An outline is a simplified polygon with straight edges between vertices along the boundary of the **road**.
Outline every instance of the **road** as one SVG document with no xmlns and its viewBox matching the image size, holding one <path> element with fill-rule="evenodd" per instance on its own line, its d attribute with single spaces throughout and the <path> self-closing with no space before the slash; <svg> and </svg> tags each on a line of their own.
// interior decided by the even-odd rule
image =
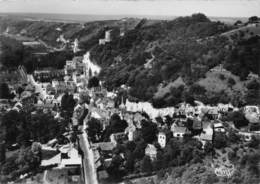
<svg viewBox="0 0 260 184">
<path fill-rule="evenodd" d="M 36 40 L 41 43 L 44 47 L 51 50 L 52 51 L 62 51 L 66 49 L 66 44 L 61 44 L 63 45 L 59 48 L 52 46 L 49 45 L 44 41 L 40 39 Z"/>
<path fill-rule="evenodd" d="M 79 135 L 79 143 L 82 150 L 84 154 L 83 158 L 83 162 L 84 176 L 85 184 L 98 184 L 97 177 L 94 160 L 94 155 L 91 149 L 90 150 L 90 145 L 88 140 L 87 137 L 87 133 L 84 131 L 84 133 Z M 85 129 L 85 125 L 83 125 L 83 130 L 86 130 Z"/>
</svg>

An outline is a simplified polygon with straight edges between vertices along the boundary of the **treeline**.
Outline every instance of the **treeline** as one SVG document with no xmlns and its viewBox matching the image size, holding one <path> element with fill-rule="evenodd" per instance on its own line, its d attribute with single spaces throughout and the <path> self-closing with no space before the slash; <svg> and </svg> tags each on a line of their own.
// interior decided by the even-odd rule
<svg viewBox="0 0 260 184">
<path fill-rule="evenodd" d="M 181 17 L 171 21 L 162 21 L 158 23 L 146 26 L 142 26 L 130 31 L 126 32 L 125 36 L 114 40 L 110 43 L 105 45 L 95 45 L 91 51 L 91 57 L 103 68 L 100 76 L 105 82 L 105 86 L 111 90 L 125 84 L 131 87 L 128 95 L 134 98 L 140 100 L 158 101 L 158 99 L 154 99 L 154 95 L 157 90 L 158 85 L 167 84 L 174 81 L 181 75 L 186 85 L 185 91 L 189 93 L 189 88 L 200 79 L 205 77 L 206 72 L 210 69 L 220 64 L 224 64 L 224 68 L 239 76 L 243 81 L 251 71 L 259 75 L 259 38 L 256 36 L 247 40 L 236 38 L 232 42 L 226 37 L 219 35 L 222 33 L 232 29 L 232 26 L 228 26 L 220 22 L 212 22 L 204 14 L 195 14 L 189 17 Z M 162 99 L 160 103 L 156 102 L 158 106 L 165 106 L 177 104 L 180 94 L 173 89 L 171 94 Z M 227 102 L 230 99 L 225 98 L 225 94 L 216 94 L 214 98 L 205 100 L 205 102 L 214 103 L 220 98 Z M 151 57 L 155 55 L 150 68 L 146 68 L 144 65 Z M 190 94 L 195 98 L 199 96 Z"/>
<path fill-rule="evenodd" d="M 1 126 L 5 131 L 5 138 L 6 146 L 8 147 L 16 143 L 21 146 L 23 145 L 25 146 L 30 145 L 30 139 L 38 142 L 45 143 L 49 140 L 55 138 L 63 133 L 64 133 L 67 123 L 63 121 L 59 121 L 53 117 L 51 113 L 44 113 L 40 111 L 35 112 L 31 112 L 21 111 L 19 112 L 15 110 L 11 110 L 2 116 L 1 121 Z"/>
<path fill-rule="evenodd" d="M 65 66 L 66 60 L 72 59 L 73 55 L 72 51 L 59 51 L 47 53 L 46 55 L 35 55 L 31 49 L 23 46 L 22 43 L 14 39 L 2 36 L 0 36 L 1 48 L 0 61 L 1 63 L 6 69 L 15 68 L 20 65 L 24 65 L 28 73 L 30 73 L 37 69 L 45 68 L 47 67 L 51 67 L 57 69 L 61 69 Z"/>
</svg>

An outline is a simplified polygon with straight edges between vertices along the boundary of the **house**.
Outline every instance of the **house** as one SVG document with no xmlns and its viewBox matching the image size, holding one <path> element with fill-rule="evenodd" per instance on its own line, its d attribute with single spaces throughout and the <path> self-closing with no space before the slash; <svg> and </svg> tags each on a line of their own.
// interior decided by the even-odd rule
<svg viewBox="0 0 260 184">
<path fill-rule="evenodd" d="M 99 74 L 101 70 L 100 66 L 99 66 L 93 62 L 91 61 L 90 56 L 90 52 L 88 52 L 84 55 L 83 62 L 85 65 L 85 75 L 87 78 L 95 76 Z"/>
<path fill-rule="evenodd" d="M 105 33 L 105 38 L 103 39 L 99 39 L 99 45 L 105 45 L 105 44 L 110 42 L 117 36 L 119 36 L 119 30 L 117 31 L 118 30 L 114 30 L 110 29 L 112 30 L 107 30 Z"/>
<path fill-rule="evenodd" d="M 136 127 L 133 125 L 128 126 L 125 130 L 125 134 L 127 135 L 129 141 L 132 141 L 136 138 L 137 134 L 136 135 L 137 131 L 136 133 Z"/>
<path fill-rule="evenodd" d="M 115 147 L 115 145 L 111 142 L 98 142 L 100 143 L 96 143 L 92 144 L 93 149 L 98 149 L 98 148 L 102 151 L 108 151 L 112 152 L 112 151 Z"/>
<path fill-rule="evenodd" d="M 181 122 L 176 122 L 174 123 L 173 123 L 171 127 L 171 131 L 173 135 L 173 137 L 177 138 L 178 139 L 182 139 L 186 133 L 187 135 L 188 133 L 188 131 L 186 127 L 182 124 L 179 123 Z"/>
<path fill-rule="evenodd" d="M 165 129 L 161 130 L 160 130 L 157 137 L 158 138 L 158 142 L 161 147 L 162 148 L 164 148 L 165 147 L 167 142 L 170 138 L 171 136 L 171 132 L 169 130 Z"/>
<path fill-rule="evenodd" d="M 46 68 L 42 70 L 35 70 L 33 74 L 34 78 L 35 76 L 36 81 L 45 82 L 50 82 L 54 79 L 61 81 L 63 79 L 64 75 L 65 75 L 64 70 L 61 70 L 49 68 Z"/>
<path fill-rule="evenodd" d="M 258 106 L 250 105 L 248 105 L 244 107 L 244 111 L 245 115 L 247 113 L 255 113 L 260 114 L 260 111 Z"/>
<path fill-rule="evenodd" d="M 166 134 L 163 132 L 159 132 L 158 135 L 158 142 L 159 144 L 163 149 L 166 145 Z"/>
<path fill-rule="evenodd" d="M 58 166 L 58 164 L 59 164 L 61 160 L 61 156 L 59 152 L 58 153 L 57 149 L 45 144 L 42 144 L 41 147 L 42 156 L 41 165 L 40 165 L 41 167 L 54 166 Z"/>
<path fill-rule="evenodd" d="M 194 130 L 202 130 L 203 129 L 202 124 L 201 118 L 198 116 L 194 118 L 193 119 L 192 129 Z"/>
<path fill-rule="evenodd" d="M 208 142 L 212 142 L 213 138 L 213 131 L 212 127 L 211 122 L 203 122 L 203 130 L 200 135 L 199 135 L 193 137 L 195 138 L 202 142 L 203 146 L 204 147 L 207 141 Z"/>
<path fill-rule="evenodd" d="M 52 104 L 54 99 L 55 99 L 54 96 L 55 95 L 46 95 L 45 102 L 51 104 Z"/>
<path fill-rule="evenodd" d="M 58 166 L 60 163 L 61 158 L 61 154 L 59 153 L 57 154 L 56 154 L 50 158 L 44 159 L 41 160 L 41 165 L 40 165 L 41 167 L 54 166 Z"/>
<path fill-rule="evenodd" d="M 115 146 L 118 142 L 119 143 L 125 140 L 126 138 L 125 132 L 121 132 L 119 133 L 115 133 L 110 135 L 110 142 L 112 142 Z"/>
<path fill-rule="evenodd" d="M 221 122 L 217 122 L 219 123 L 216 123 L 213 125 L 215 133 L 216 132 L 220 132 L 224 133 L 225 132 L 225 128 L 223 127 L 223 123 Z"/>
<path fill-rule="evenodd" d="M 145 155 L 150 157 L 150 158 L 152 161 L 156 159 L 157 157 L 157 150 L 155 146 L 151 144 L 148 144 L 146 148 L 145 149 Z"/>
<path fill-rule="evenodd" d="M 244 109 L 245 118 L 251 123 L 260 123 L 260 111 L 258 106 L 245 106 Z"/>
<path fill-rule="evenodd" d="M 213 118 L 211 119 L 218 119 L 219 113 L 218 112 L 218 108 L 217 107 L 215 108 L 209 108 L 207 113 Z"/>
<path fill-rule="evenodd" d="M 69 168 L 74 167 L 80 167 L 81 165 L 81 159 L 82 161 L 80 154 L 79 154 L 77 149 L 75 149 L 71 144 L 69 148 L 65 147 L 63 150 L 63 146 L 60 150 L 61 152 L 61 161 L 58 167 L 61 168 L 65 168 L 65 167 Z M 67 146 L 66 144 L 65 146 Z"/>
</svg>

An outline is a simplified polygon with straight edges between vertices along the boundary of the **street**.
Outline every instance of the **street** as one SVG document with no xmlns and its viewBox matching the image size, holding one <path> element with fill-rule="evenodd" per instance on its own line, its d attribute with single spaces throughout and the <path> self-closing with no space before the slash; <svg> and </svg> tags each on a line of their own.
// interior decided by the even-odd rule
<svg viewBox="0 0 260 184">
<path fill-rule="evenodd" d="M 83 163 L 82 163 L 84 171 L 84 176 L 85 184 L 98 184 L 97 178 L 94 161 L 94 156 L 92 150 L 90 149 L 90 145 L 88 140 L 87 137 L 87 133 L 84 131 L 83 130 L 83 134 L 80 134 L 79 137 L 79 143 L 82 150 L 84 154 L 83 159 Z M 82 129 L 85 130 L 85 124 Z"/>
</svg>

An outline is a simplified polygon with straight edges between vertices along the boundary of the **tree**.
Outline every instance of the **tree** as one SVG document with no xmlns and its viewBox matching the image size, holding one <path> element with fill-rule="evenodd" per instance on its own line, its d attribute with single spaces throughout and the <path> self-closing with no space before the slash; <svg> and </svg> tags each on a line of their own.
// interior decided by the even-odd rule
<svg viewBox="0 0 260 184">
<path fill-rule="evenodd" d="M 127 172 L 132 173 L 133 172 L 135 168 L 134 169 L 135 161 L 134 156 L 131 152 L 130 154 L 126 159 L 125 168 Z"/>
<path fill-rule="evenodd" d="M 133 153 L 135 159 L 142 159 L 144 157 L 145 153 L 145 149 L 147 145 L 143 140 L 141 140 L 137 142 L 136 145 L 135 149 Z"/>
<path fill-rule="evenodd" d="M 219 78 L 222 80 L 225 80 L 226 79 L 224 75 L 223 74 L 219 74 Z"/>
<path fill-rule="evenodd" d="M 242 21 L 241 20 L 237 20 L 234 24 L 236 26 L 242 24 Z"/>
<path fill-rule="evenodd" d="M 2 142 L 0 142 L 0 163 L 4 162 L 6 158 L 6 151 L 5 144 L 2 140 Z"/>
<path fill-rule="evenodd" d="M 123 172 L 121 169 L 121 167 L 123 163 L 124 159 L 119 155 L 114 155 L 116 156 L 113 156 L 111 163 L 107 170 L 108 172 L 112 177 L 117 178 L 117 179 L 122 177 L 124 173 Z"/>
<path fill-rule="evenodd" d="M 109 126 L 107 126 L 103 134 L 103 138 L 104 140 L 108 140 L 110 135 L 114 133 L 116 133 L 123 132 L 128 125 L 126 121 L 125 120 L 121 120 L 120 116 L 119 115 L 115 113 L 116 114 L 114 114 L 110 117 Z"/>
<path fill-rule="evenodd" d="M 260 145 L 260 140 L 254 136 L 253 135 L 248 145 L 249 147 L 253 148 L 258 149 L 258 148 Z"/>
<path fill-rule="evenodd" d="M 233 78 L 229 78 L 228 80 L 228 84 L 230 88 L 231 87 L 236 84 L 236 82 Z"/>
<path fill-rule="evenodd" d="M 1 83 L 0 90 L 0 98 L 7 99 L 9 99 L 11 96 L 9 88 L 7 83 Z"/>
<path fill-rule="evenodd" d="M 90 78 L 88 82 L 88 88 L 97 87 L 99 86 L 99 79 L 95 76 L 91 78 Z"/>
<path fill-rule="evenodd" d="M 197 22 L 210 22 L 210 20 L 211 19 L 207 18 L 207 16 L 201 13 L 197 13 L 192 15 L 192 19 Z"/>
<path fill-rule="evenodd" d="M 215 135 L 214 140 L 214 144 L 213 142 L 214 147 L 218 149 L 223 148 L 227 146 L 227 137 L 223 135 L 218 133 L 218 134 Z"/>
<path fill-rule="evenodd" d="M 250 18 L 249 16 L 248 22 L 250 23 L 254 23 L 258 21 L 258 17 L 256 16 L 251 16 Z"/>
<path fill-rule="evenodd" d="M 207 141 L 204 147 L 204 150 L 206 154 L 208 154 L 212 153 L 213 149 L 213 147 L 212 143 Z"/>
<path fill-rule="evenodd" d="M 158 124 L 162 126 L 165 124 L 162 118 L 162 117 L 159 116 L 155 118 L 155 119 L 157 123 Z"/>
<path fill-rule="evenodd" d="M 206 93 L 206 89 L 202 86 L 201 86 L 198 84 L 193 84 L 190 88 L 190 93 L 192 94 L 196 94 L 200 95 L 200 94 L 204 95 Z"/>
<path fill-rule="evenodd" d="M 229 134 L 228 138 L 230 138 L 228 140 L 232 143 L 238 143 L 240 141 L 240 137 L 236 132 L 232 131 L 230 131 Z"/>
<path fill-rule="evenodd" d="M 141 171 L 145 173 L 149 173 L 153 171 L 153 168 L 151 160 L 149 156 L 144 156 L 144 157 L 142 161 L 141 167 Z"/>
<path fill-rule="evenodd" d="M 14 39 L 12 39 L 8 37 L 0 36 L 1 49 L 0 60 L 2 64 L 8 68 L 16 67 L 22 64 L 24 51 L 23 45 L 18 41 Z"/>
<path fill-rule="evenodd" d="M 94 118 L 91 118 L 88 122 L 88 128 L 87 126 L 88 136 L 92 142 L 97 142 L 99 139 L 102 132 L 102 126 L 99 120 Z"/>
<path fill-rule="evenodd" d="M 71 111 L 73 111 L 73 109 L 76 103 L 73 97 L 73 95 L 68 95 L 70 94 L 66 93 L 62 96 L 61 102 L 61 106 L 62 110 Z"/>
<path fill-rule="evenodd" d="M 16 139 L 19 134 L 18 133 L 18 124 L 20 124 L 22 119 L 21 114 L 14 110 L 12 110 L 4 114 L 4 115 L 2 119 L 3 123 L 2 125 L 6 128 L 6 134 L 5 138 L 7 145 L 10 145 L 16 143 Z"/>
<path fill-rule="evenodd" d="M 244 112 L 238 111 L 234 111 L 236 112 L 232 112 L 230 115 L 230 120 L 233 121 L 236 128 L 240 128 L 243 127 L 248 126 L 249 122 L 245 117 L 243 113 Z"/>
<path fill-rule="evenodd" d="M 146 120 L 142 120 L 141 123 L 141 131 L 142 137 L 146 143 L 151 143 L 156 139 L 157 131 L 158 131 L 157 129 L 157 125 L 154 123 L 150 121 Z"/>
</svg>

